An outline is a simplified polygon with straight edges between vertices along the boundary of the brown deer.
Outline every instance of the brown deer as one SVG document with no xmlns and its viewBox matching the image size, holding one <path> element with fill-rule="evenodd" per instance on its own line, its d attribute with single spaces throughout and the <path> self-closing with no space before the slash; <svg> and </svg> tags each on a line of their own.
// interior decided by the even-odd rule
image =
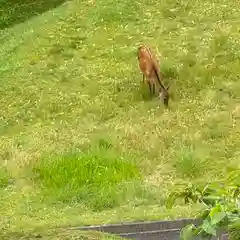
<svg viewBox="0 0 240 240">
<path fill-rule="evenodd" d="M 145 82 L 145 78 L 146 78 L 149 88 L 150 94 L 154 94 L 155 92 L 155 88 L 157 88 L 159 95 L 163 100 L 165 106 L 168 107 L 169 97 L 168 88 L 170 87 L 165 88 L 161 81 L 160 76 L 160 68 L 158 62 L 156 58 L 149 47 L 143 45 L 139 47 L 138 48 L 138 53 L 137 53 L 139 64 L 140 69 L 143 74 L 143 83 Z"/>
</svg>

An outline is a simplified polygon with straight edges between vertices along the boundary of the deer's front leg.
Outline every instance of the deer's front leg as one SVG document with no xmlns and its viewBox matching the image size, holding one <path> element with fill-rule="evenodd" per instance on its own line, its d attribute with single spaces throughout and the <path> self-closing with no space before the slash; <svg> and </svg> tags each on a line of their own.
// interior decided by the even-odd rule
<svg viewBox="0 0 240 240">
<path fill-rule="evenodd" d="M 152 87 L 152 93 L 154 96 L 155 92 L 155 84 L 153 82 Z"/>
<path fill-rule="evenodd" d="M 148 83 L 150 96 L 152 96 L 152 86 L 151 81 L 148 80 L 147 83 Z"/>
</svg>

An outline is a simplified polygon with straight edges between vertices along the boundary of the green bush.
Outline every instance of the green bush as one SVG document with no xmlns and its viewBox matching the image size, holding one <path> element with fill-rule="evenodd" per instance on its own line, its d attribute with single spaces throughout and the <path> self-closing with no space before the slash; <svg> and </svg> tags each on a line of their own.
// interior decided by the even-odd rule
<svg viewBox="0 0 240 240">
<path fill-rule="evenodd" d="M 198 226 L 191 224 L 184 227 L 181 232 L 181 239 L 186 240 L 190 240 L 195 239 L 196 236 L 201 237 L 205 239 L 212 239 L 212 237 L 217 235 L 219 231 L 224 231 L 228 233 L 231 240 L 240 239 L 240 234 L 239 230 L 240 224 L 240 209 L 239 205 L 240 189 L 240 170 L 238 169 L 230 172 L 226 178 L 219 181 L 213 181 L 208 184 L 199 184 L 198 186 L 195 184 L 188 184 L 183 191 L 176 188 L 177 190 L 170 193 L 166 202 L 166 206 L 171 209 L 178 199 L 183 199 L 186 205 L 190 202 L 198 203 L 202 204 L 205 208 L 198 214 L 197 219 L 202 223 Z"/>
</svg>

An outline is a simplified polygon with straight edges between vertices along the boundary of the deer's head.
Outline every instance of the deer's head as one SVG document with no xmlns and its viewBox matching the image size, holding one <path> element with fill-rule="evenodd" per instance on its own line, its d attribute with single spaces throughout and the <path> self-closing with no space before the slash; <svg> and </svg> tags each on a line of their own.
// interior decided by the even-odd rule
<svg viewBox="0 0 240 240">
<path fill-rule="evenodd" d="M 160 98 L 163 99 L 163 102 L 166 107 L 168 107 L 169 103 L 169 100 L 170 96 L 168 91 L 169 87 L 169 86 L 166 88 L 162 88 L 161 92 L 160 93 Z"/>
</svg>

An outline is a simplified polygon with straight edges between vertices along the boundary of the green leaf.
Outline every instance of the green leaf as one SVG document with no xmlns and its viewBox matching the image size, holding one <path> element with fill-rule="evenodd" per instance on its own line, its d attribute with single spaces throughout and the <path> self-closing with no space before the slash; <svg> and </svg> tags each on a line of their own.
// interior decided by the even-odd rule
<svg viewBox="0 0 240 240">
<path fill-rule="evenodd" d="M 195 194 L 196 195 L 192 194 L 192 195 L 188 197 L 195 203 L 199 200 L 199 197 Z"/>
<path fill-rule="evenodd" d="M 198 217 L 198 219 L 202 219 L 203 220 L 207 218 L 210 212 L 210 210 L 208 209 L 206 209 L 200 213 Z"/>
<path fill-rule="evenodd" d="M 233 222 L 230 224 L 229 223 L 229 227 L 228 225 L 229 229 L 240 229 L 240 219 L 239 218 L 237 219 Z"/>
<path fill-rule="evenodd" d="M 229 185 L 230 184 L 234 184 L 232 185 L 239 184 L 240 180 L 240 170 L 239 169 L 232 171 L 228 176 Z"/>
<path fill-rule="evenodd" d="M 236 198 L 240 195 L 240 186 L 236 186 L 235 191 L 234 189 L 233 197 Z"/>
<path fill-rule="evenodd" d="M 216 203 L 217 202 L 221 200 L 222 198 L 218 196 L 205 196 L 201 198 L 202 203 L 203 203 L 208 206 L 214 206 Z"/>
<path fill-rule="evenodd" d="M 210 223 L 212 222 L 210 222 L 206 219 L 205 219 L 200 227 L 208 234 L 216 236 L 216 228 Z"/>
<path fill-rule="evenodd" d="M 206 184 L 206 185 L 201 192 L 202 195 L 209 194 L 209 192 L 212 192 L 212 189 L 209 188 L 209 184 Z"/>
<path fill-rule="evenodd" d="M 175 192 L 172 192 L 168 197 L 166 201 L 166 208 L 171 209 L 175 203 L 175 202 L 179 196 L 179 193 Z"/>
<path fill-rule="evenodd" d="M 180 237 L 182 240 L 190 240 L 195 236 L 194 231 L 196 229 L 194 225 L 192 224 L 186 226 L 182 229 Z"/>
<path fill-rule="evenodd" d="M 220 222 L 226 215 L 226 214 L 222 209 L 220 205 L 215 206 L 217 207 L 212 208 L 209 214 L 211 220 L 211 224 L 214 225 Z"/>
<path fill-rule="evenodd" d="M 189 197 L 187 196 L 185 196 L 184 200 L 185 204 L 188 204 L 189 202 Z"/>
</svg>

